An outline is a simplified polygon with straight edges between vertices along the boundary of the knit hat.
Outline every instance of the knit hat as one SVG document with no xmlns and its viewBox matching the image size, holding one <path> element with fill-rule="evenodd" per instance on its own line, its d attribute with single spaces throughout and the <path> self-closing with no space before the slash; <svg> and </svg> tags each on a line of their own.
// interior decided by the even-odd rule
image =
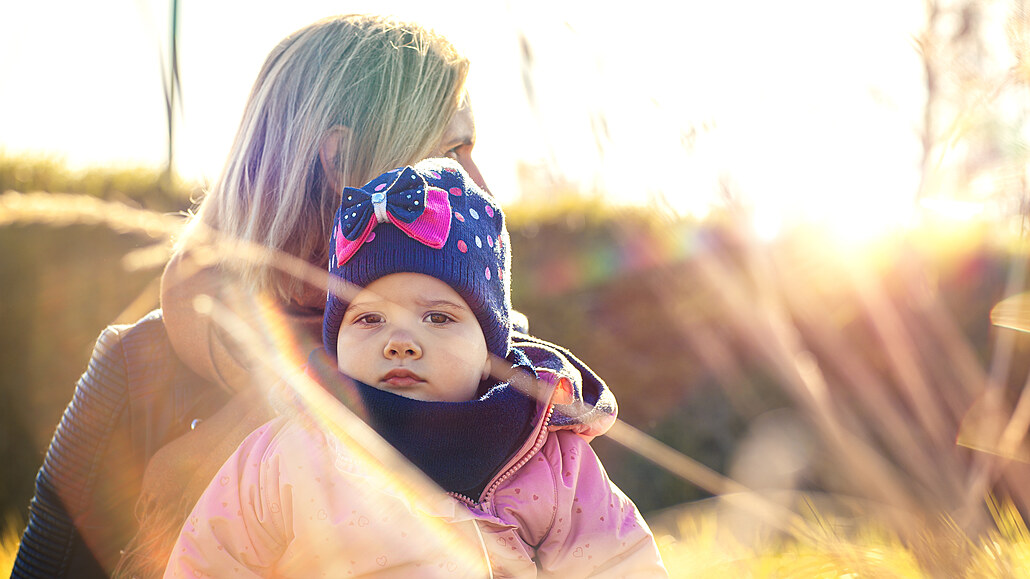
<svg viewBox="0 0 1030 579">
<path fill-rule="evenodd" d="M 509 241 L 502 211 L 468 176 L 456 162 L 450 159 L 428 159 L 411 166 L 396 169 L 379 176 L 360 188 L 345 187 L 334 221 L 330 245 L 329 273 L 361 288 L 388 274 L 403 272 L 422 273 L 445 282 L 461 296 L 474 313 L 482 329 L 489 352 L 503 358 L 507 357 L 510 345 L 510 260 Z M 345 296 L 340 296 L 331 290 L 328 294 L 323 323 L 323 343 L 328 353 L 335 357 L 339 330 L 348 302 Z"/>
</svg>

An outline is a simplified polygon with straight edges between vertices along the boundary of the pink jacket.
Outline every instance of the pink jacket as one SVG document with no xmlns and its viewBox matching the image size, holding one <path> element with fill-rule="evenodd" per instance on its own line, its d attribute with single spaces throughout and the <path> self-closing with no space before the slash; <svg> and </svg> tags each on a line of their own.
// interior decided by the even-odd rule
<svg viewBox="0 0 1030 579">
<path fill-rule="evenodd" d="M 522 577 L 545 576 L 576 577 L 667 577 L 651 532 L 633 504 L 609 478 L 587 440 L 609 428 L 614 415 L 589 416 L 595 408 L 583 408 L 578 381 L 538 405 L 534 432 L 508 463 L 498 471 L 477 500 L 424 490 L 364 459 L 361 447 L 351 446 L 302 418 L 278 417 L 253 432 L 222 467 L 189 516 L 171 556 L 165 577 L 353 577 L 362 576 Z M 559 372 L 538 368 L 551 385 L 568 385 Z"/>
</svg>

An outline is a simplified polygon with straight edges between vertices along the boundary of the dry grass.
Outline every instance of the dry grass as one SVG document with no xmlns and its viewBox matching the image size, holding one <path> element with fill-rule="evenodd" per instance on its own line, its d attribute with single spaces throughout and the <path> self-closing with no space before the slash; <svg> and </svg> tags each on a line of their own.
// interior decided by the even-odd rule
<svg viewBox="0 0 1030 579">
<path fill-rule="evenodd" d="M 997 529 L 975 541 L 956 532 L 951 547 L 966 554 L 960 565 L 941 566 L 939 562 L 922 562 L 916 547 L 902 540 L 890 529 L 869 522 L 856 524 L 856 519 L 825 515 L 817 510 L 809 496 L 797 499 L 797 506 L 806 513 L 804 522 L 810 538 L 802 540 L 762 530 L 744 513 L 728 505 L 726 500 L 715 500 L 675 509 L 663 514 L 660 521 L 653 524 L 663 558 L 675 577 L 728 577 L 757 578 L 780 577 L 827 578 L 851 577 L 916 578 L 950 577 L 1005 578 L 1026 576 L 1030 565 L 1030 535 L 1012 504 L 994 505 Z"/>
<path fill-rule="evenodd" d="M 17 515 L 7 515 L 3 528 L 0 531 L 0 576 L 7 577 L 11 575 L 15 558 L 24 524 Z"/>
</svg>

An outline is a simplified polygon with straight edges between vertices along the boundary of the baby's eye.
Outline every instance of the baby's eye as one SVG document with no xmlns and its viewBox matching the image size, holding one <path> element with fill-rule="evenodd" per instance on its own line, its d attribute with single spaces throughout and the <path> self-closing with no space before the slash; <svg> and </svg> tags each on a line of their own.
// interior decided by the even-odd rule
<svg viewBox="0 0 1030 579">
<path fill-rule="evenodd" d="M 453 160 L 458 160 L 459 152 L 460 145 L 455 147 L 450 149 L 445 152 L 444 156 Z"/>
<path fill-rule="evenodd" d="M 437 312 L 433 312 L 426 314 L 424 320 L 429 323 L 437 325 L 442 325 L 454 321 L 452 317 L 446 314 Z"/>
<path fill-rule="evenodd" d="M 354 323 L 356 324 L 369 325 L 373 325 L 383 323 L 384 319 L 382 315 L 377 313 L 367 313 L 359 316 L 355 318 Z"/>
</svg>

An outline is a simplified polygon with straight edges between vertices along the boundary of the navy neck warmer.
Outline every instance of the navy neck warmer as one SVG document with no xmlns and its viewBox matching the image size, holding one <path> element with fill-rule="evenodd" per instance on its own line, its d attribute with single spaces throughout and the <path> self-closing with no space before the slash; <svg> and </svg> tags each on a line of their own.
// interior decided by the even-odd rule
<svg viewBox="0 0 1030 579">
<path fill-rule="evenodd" d="M 311 353 L 308 369 L 322 385 L 361 417 L 381 436 L 443 489 L 477 500 L 489 481 L 530 435 L 536 404 L 534 400 L 507 382 L 491 387 L 480 399 L 464 402 L 437 402 L 413 400 L 350 379 L 337 370 L 335 360 L 321 348 Z M 529 361 L 521 351 L 514 350 L 508 359 L 516 366 L 529 366 Z"/>
</svg>

